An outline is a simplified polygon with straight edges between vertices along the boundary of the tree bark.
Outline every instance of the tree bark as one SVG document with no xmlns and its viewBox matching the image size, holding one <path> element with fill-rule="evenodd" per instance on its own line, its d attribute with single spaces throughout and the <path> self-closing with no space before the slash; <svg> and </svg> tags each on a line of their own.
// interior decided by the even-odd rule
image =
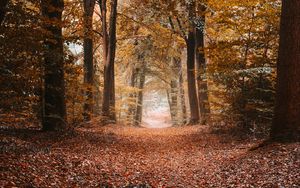
<svg viewBox="0 0 300 188">
<path fill-rule="evenodd" d="M 280 33 L 280 39 L 279 56 L 277 66 L 277 88 L 276 101 L 275 114 L 272 126 L 271 135 L 271 139 L 286 140 L 299 140 L 300 130 L 299 132 L 300 124 L 300 44 L 300 0 L 282 0 L 282 9 Z"/>
<path fill-rule="evenodd" d="M 100 89 L 101 84 L 101 80 L 100 76 L 99 76 L 95 74 L 101 71 L 99 69 L 98 71 L 98 66 L 96 66 L 98 63 L 96 59 L 94 59 L 94 81 L 95 91 L 93 95 L 94 99 L 93 109 L 93 113 L 95 116 L 99 116 L 101 115 L 102 99 L 103 95 L 101 90 Z"/>
<path fill-rule="evenodd" d="M 102 0 L 102 7 L 101 5 L 102 12 L 102 16 L 103 38 L 103 42 L 104 66 L 104 86 L 103 97 L 102 114 L 104 118 L 104 123 L 115 123 L 116 119 L 115 104 L 115 93 L 114 88 L 115 86 L 114 81 L 115 83 L 114 74 L 114 66 L 116 47 L 116 30 L 117 8 L 117 0 L 111 0 L 110 25 L 109 29 L 109 33 L 107 32 L 106 15 L 106 0 Z"/>
<path fill-rule="evenodd" d="M 9 0 L 1 0 L 0 3 L 0 25 L 2 25 L 2 21 L 3 22 L 7 11 L 7 7 Z"/>
<path fill-rule="evenodd" d="M 180 98 L 179 96 L 180 100 L 181 114 L 181 122 L 182 124 L 186 124 L 187 118 L 187 113 L 185 99 L 185 93 L 183 85 L 183 75 L 182 64 L 181 59 L 179 59 L 180 63 L 180 67 L 179 80 L 179 92 Z"/>
<path fill-rule="evenodd" d="M 178 99 L 177 101 L 178 95 L 178 87 L 177 80 L 171 80 L 170 87 L 171 88 L 170 91 L 169 95 L 170 105 L 169 103 L 170 107 L 170 110 L 172 123 L 173 125 L 177 125 L 178 123 Z"/>
<path fill-rule="evenodd" d="M 142 122 L 142 118 L 143 104 L 143 97 L 145 81 L 146 76 L 145 71 L 146 66 L 145 62 L 141 62 L 143 63 L 142 66 L 139 71 L 138 75 L 139 81 L 138 86 L 139 92 L 138 90 L 137 104 L 136 111 L 135 122 L 135 126 L 140 126 Z"/>
<path fill-rule="evenodd" d="M 103 50 L 103 54 L 104 74 L 104 87 L 103 92 L 102 111 L 102 116 L 103 114 L 104 118 L 108 118 L 110 113 L 109 111 L 110 109 L 110 101 L 109 103 L 110 97 L 110 85 L 109 87 L 111 77 L 107 78 L 107 75 L 110 75 L 109 66 L 107 59 L 108 49 L 108 40 L 107 23 L 107 4 L 106 0 L 101 0 L 100 8 L 101 10 L 102 20 L 102 34 Z"/>
<path fill-rule="evenodd" d="M 45 37 L 44 46 L 45 44 L 44 59 L 44 103 L 43 108 L 44 106 L 43 122 L 42 122 L 44 130 L 60 130 L 66 128 L 66 114 L 65 93 L 64 70 L 64 60 L 63 41 L 61 21 L 62 19 L 62 13 L 64 9 L 64 4 L 63 0 L 42 0 L 42 14 L 45 20 L 44 27 L 50 34 Z M 55 24 L 51 23 L 54 22 Z"/>
<path fill-rule="evenodd" d="M 136 93 L 134 90 L 133 92 L 129 94 L 129 102 L 128 111 L 127 120 L 128 124 L 132 125 L 133 127 L 134 123 L 134 119 L 136 112 Z M 130 82 L 130 86 L 131 88 L 135 88 L 136 87 L 137 77 L 137 70 L 136 68 L 132 68 L 132 70 Z"/>
<path fill-rule="evenodd" d="M 170 89 L 167 89 L 168 98 L 170 109 L 170 111 L 172 123 L 174 126 L 179 124 L 179 107 L 178 103 L 179 91 L 179 76 L 181 69 L 181 62 L 178 57 L 172 57 L 171 62 L 171 67 L 173 72 L 175 76 L 171 80 L 170 85 Z"/>
<path fill-rule="evenodd" d="M 192 124 L 197 124 L 199 121 L 199 114 L 198 101 L 196 88 L 195 71 L 195 33 L 192 31 L 190 31 L 188 36 L 187 45 L 187 67 L 188 87 L 188 91 L 190 110 L 190 119 L 189 124 L 194 125 Z"/>
<path fill-rule="evenodd" d="M 112 121 L 116 122 L 117 118 L 116 119 L 115 103 L 115 74 L 114 76 L 115 70 L 115 66 L 113 62 L 111 72 L 112 81 L 110 100 L 110 111 L 111 111 L 110 115 L 111 113 L 110 117 Z M 115 60 L 115 57 L 114 58 Z"/>
<path fill-rule="evenodd" d="M 195 8 L 196 5 L 194 0 L 193 0 L 191 1 L 190 1 L 188 6 L 189 16 L 190 25 L 189 27 L 188 36 L 186 40 L 187 50 L 187 74 L 188 88 L 188 92 L 190 108 L 190 117 L 189 124 L 194 125 L 192 124 L 197 124 L 199 121 L 199 110 L 197 94 L 196 88 L 195 69 L 195 29 L 194 21 L 196 9 Z"/>
<path fill-rule="evenodd" d="M 208 86 L 206 74 L 206 63 L 204 51 L 204 33 L 203 28 L 196 27 L 196 55 L 197 75 L 198 96 L 199 106 L 200 116 L 201 124 L 205 124 L 208 119 L 210 112 L 210 106 L 208 96 Z M 204 25 L 205 22 L 205 16 L 202 16 L 201 22 L 202 20 L 204 23 L 200 23 Z"/>
<path fill-rule="evenodd" d="M 83 115 L 85 120 L 87 121 L 91 120 L 91 116 L 93 112 L 93 101 L 94 97 L 93 96 L 94 76 L 93 55 L 93 16 L 95 4 L 95 0 L 84 0 L 84 42 L 83 46 L 84 52 L 84 82 L 87 87 L 86 94 L 85 92 L 86 97 L 84 107 L 84 111 Z"/>
</svg>

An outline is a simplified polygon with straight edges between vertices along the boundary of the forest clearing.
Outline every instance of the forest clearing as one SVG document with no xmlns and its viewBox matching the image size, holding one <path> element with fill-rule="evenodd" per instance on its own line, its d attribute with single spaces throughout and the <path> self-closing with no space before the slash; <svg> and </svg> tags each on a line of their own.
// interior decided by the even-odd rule
<svg viewBox="0 0 300 188">
<path fill-rule="evenodd" d="M 1 185 L 5 187 L 108 187 L 135 187 L 139 188 L 148 187 L 292 187 L 299 187 L 300 172 L 299 143 L 284 144 L 276 143 L 252 151 L 248 151 L 261 140 L 237 139 L 226 134 L 220 134 L 212 133 L 207 126 L 191 126 L 175 128 L 156 129 L 138 128 L 111 125 L 106 127 L 95 126 L 87 128 L 79 128 L 75 132 L 59 135 L 52 133 L 43 133 L 33 130 L 1 131 L 2 142 L 1 151 L 6 153 L 1 153 Z"/>
<path fill-rule="evenodd" d="M 197 187 L 300 188 L 300 0 L 0 0 L 0 187 L 54 187 L 153 188 Z"/>
</svg>

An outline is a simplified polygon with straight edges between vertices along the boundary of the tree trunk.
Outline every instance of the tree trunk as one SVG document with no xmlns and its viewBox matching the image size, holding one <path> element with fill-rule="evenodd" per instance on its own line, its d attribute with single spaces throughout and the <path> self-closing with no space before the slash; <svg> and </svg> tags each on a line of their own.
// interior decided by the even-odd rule
<svg viewBox="0 0 300 188">
<path fill-rule="evenodd" d="M 128 111 L 127 120 L 128 124 L 133 125 L 134 125 L 134 118 L 136 115 L 135 116 L 136 110 L 136 93 L 134 90 L 133 92 L 129 94 L 129 102 Z M 132 89 L 136 87 L 137 77 L 137 72 L 136 68 L 133 68 L 132 71 L 131 75 L 130 86 Z"/>
<path fill-rule="evenodd" d="M 168 89 L 170 88 L 166 89 L 167 99 L 169 106 L 170 113 L 172 122 L 173 120 L 173 110 L 171 102 L 170 89 Z"/>
<path fill-rule="evenodd" d="M 107 31 L 106 16 L 106 0 L 102 0 L 101 8 L 102 10 L 102 16 L 103 38 L 103 43 L 104 65 L 104 86 L 103 97 L 102 114 L 104 118 L 104 123 L 115 123 L 116 119 L 115 106 L 115 96 L 114 87 L 115 87 L 114 80 L 115 82 L 114 75 L 114 66 L 116 47 L 116 30 L 117 8 L 117 0 L 111 0 L 110 24 L 109 31 L 109 35 Z"/>
<path fill-rule="evenodd" d="M 198 95 L 199 106 L 201 123 L 205 124 L 208 119 L 210 112 L 210 106 L 208 98 L 208 87 L 206 73 L 206 63 L 204 51 L 204 33 L 203 28 L 196 27 L 196 54 L 197 74 Z M 203 16 L 201 20 L 201 21 L 205 22 L 205 16 Z M 204 24 L 205 23 L 201 23 L 201 25 Z"/>
<path fill-rule="evenodd" d="M 94 80 L 95 91 L 93 97 L 94 97 L 93 112 L 94 115 L 97 116 L 101 115 L 101 111 L 102 97 L 103 95 L 101 89 L 100 91 L 101 81 L 100 76 L 96 75 L 95 74 L 99 72 L 97 64 L 99 63 L 94 59 Z"/>
<path fill-rule="evenodd" d="M 299 19 L 300 11 L 300 0 L 282 0 L 282 9 L 280 33 L 280 38 L 279 57 L 277 67 L 277 90 L 276 101 L 275 114 L 272 127 L 271 136 L 273 139 L 284 140 L 299 140 L 300 130 L 299 132 L 300 124 L 300 55 L 300 23 Z"/>
<path fill-rule="evenodd" d="M 44 28 L 50 33 L 46 37 L 44 42 L 45 46 L 44 57 L 44 99 L 43 130 L 58 130 L 62 129 L 66 127 L 66 113 L 65 94 L 64 71 L 64 58 L 63 43 L 62 28 L 61 23 L 53 24 L 48 24 L 50 20 L 50 22 L 61 22 L 62 18 L 62 13 L 64 8 L 64 4 L 63 0 L 42 0 L 42 14 L 46 21 Z"/>
<path fill-rule="evenodd" d="M 188 92 L 190 108 L 190 119 L 189 124 L 194 125 L 192 124 L 197 124 L 199 121 L 199 116 L 198 101 L 196 88 L 195 69 L 195 34 L 194 23 L 193 23 L 195 16 L 195 1 L 193 0 L 189 3 L 188 12 L 189 10 L 189 17 L 190 25 L 188 34 L 188 38 L 186 39 L 187 51 L 187 74 L 188 88 Z"/>
<path fill-rule="evenodd" d="M 178 87 L 177 80 L 172 80 L 170 84 L 170 89 L 171 87 L 169 95 L 170 102 L 169 106 L 170 104 L 170 110 L 172 122 L 173 125 L 177 125 L 178 123 L 178 99 L 177 101 L 178 95 Z"/>
<path fill-rule="evenodd" d="M 197 124 L 199 121 L 199 115 L 198 102 L 196 89 L 195 70 L 195 41 L 194 32 L 190 30 L 187 43 L 187 74 L 188 80 L 187 78 L 188 84 L 188 92 L 190 108 L 190 119 L 189 124 L 194 125 L 192 124 Z"/>
<path fill-rule="evenodd" d="M 84 82 L 87 87 L 86 94 L 85 92 L 86 97 L 84 107 L 84 111 L 83 115 L 85 120 L 87 121 L 91 120 L 91 116 L 93 112 L 93 101 L 94 97 L 93 96 L 94 76 L 93 55 L 93 14 L 94 12 L 95 0 L 84 0 L 84 42 L 83 46 L 84 52 Z"/>
<path fill-rule="evenodd" d="M 143 104 L 143 95 L 146 75 L 145 72 L 146 65 L 145 62 L 142 62 L 143 64 L 140 70 L 139 71 L 138 76 L 139 80 L 138 87 L 139 91 L 138 92 L 137 104 L 136 111 L 135 122 L 135 126 L 140 126 L 142 122 Z"/>
<path fill-rule="evenodd" d="M 0 3 L 0 25 L 2 25 L 2 23 L 4 20 L 7 9 L 7 7 L 9 0 L 1 0 Z"/>
<path fill-rule="evenodd" d="M 110 81 L 110 77 L 108 78 L 106 76 L 110 74 L 109 69 L 109 65 L 107 60 L 108 48 L 108 40 L 107 23 L 107 5 L 106 0 L 102 0 L 100 6 L 102 18 L 102 34 L 103 50 L 103 54 L 104 74 L 104 85 L 103 92 L 102 111 L 102 116 L 103 114 L 104 118 L 108 118 L 109 116 L 109 112 L 110 108 L 109 107 L 110 91 L 109 87 Z"/>
<path fill-rule="evenodd" d="M 187 113 L 185 99 L 185 93 L 183 85 L 183 76 L 182 63 L 180 58 L 178 59 L 179 67 L 179 83 L 178 81 L 179 89 L 179 97 L 180 101 L 181 115 L 181 124 L 186 124 L 187 118 Z"/>
<path fill-rule="evenodd" d="M 114 76 L 115 70 L 115 66 L 113 62 L 111 72 L 112 85 L 111 88 L 110 102 L 111 120 L 115 122 L 117 120 L 116 116 L 115 103 L 115 74 Z M 114 58 L 115 60 L 115 57 Z"/>
<path fill-rule="evenodd" d="M 189 124 L 194 125 L 192 124 L 197 124 L 199 121 L 199 115 L 198 102 L 196 89 L 195 70 L 195 47 L 194 32 L 190 31 L 187 43 L 187 67 L 188 87 L 188 92 L 190 108 L 190 119 Z"/>
<path fill-rule="evenodd" d="M 179 108 L 178 101 L 179 91 L 179 87 L 178 80 L 179 82 L 178 75 L 179 75 L 181 70 L 180 69 L 180 62 L 177 57 L 172 57 L 171 62 L 171 67 L 175 76 L 171 80 L 170 84 L 170 88 L 171 89 L 167 90 L 168 98 L 170 109 L 171 118 L 172 122 L 172 125 L 178 125 L 179 121 Z"/>
</svg>

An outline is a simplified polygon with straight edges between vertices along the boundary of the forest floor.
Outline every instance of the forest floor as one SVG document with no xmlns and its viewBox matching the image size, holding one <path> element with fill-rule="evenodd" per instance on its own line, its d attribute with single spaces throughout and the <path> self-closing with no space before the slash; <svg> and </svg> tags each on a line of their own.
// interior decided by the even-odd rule
<svg viewBox="0 0 300 188">
<path fill-rule="evenodd" d="M 251 151 L 249 149 L 260 142 L 248 139 L 242 140 L 236 139 L 225 133 L 213 133 L 207 126 L 189 126 L 178 128 L 152 129 L 142 128 L 134 128 L 110 125 L 103 127 L 78 128 L 74 131 L 62 134 L 48 133 L 32 130 L 0 130 L 1 139 L 0 148 L 0 187 L 133 187 L 238 187 L 300 187 L 300 143 L 282 144 L 276 143 Z"/>
</svg>

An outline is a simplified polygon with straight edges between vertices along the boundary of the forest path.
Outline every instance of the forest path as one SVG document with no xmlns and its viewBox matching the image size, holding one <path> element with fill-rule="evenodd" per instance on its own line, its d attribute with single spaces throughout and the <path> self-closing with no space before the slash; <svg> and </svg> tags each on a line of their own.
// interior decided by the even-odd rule
<svg viewBox="0 0 300 188">
<path fill-rule="evenodd" d="M 278 185 L 278 182 L 285 182 L 287 186 L 297 183 L 299 160 L 296 156 L 299 155 L 299 143 L 287 145 L 276 144 L 269 147 L 250 152 L 247 150 L 256 143 L 245 141 L 238 141 L 223 133 L 216 134 L 212 133 L 207 126 L 198 126 L 160 129 L 136 128 L 112 125 L 104 127 L 96 126 L 85 128 L 79 128 L 74 132 L 58 135 L 54 133 L 44 133 L 36 131 L 0 131 L 1 141 L 1 157 L 0 187 L 5 186 L 62 187 L 135 187 L 132 185 L 142 187 L 238 187 L 242 183 L 261 187 L 261 185 Z"/>
<path fill-rule="evenodd" d="M 172 123 L 169 111 L 151 111 L 153 112 L 149 112 L 143 116 L 142 126 L 146 128 L 165 128 L 172 127 Z"/>
</svg>

